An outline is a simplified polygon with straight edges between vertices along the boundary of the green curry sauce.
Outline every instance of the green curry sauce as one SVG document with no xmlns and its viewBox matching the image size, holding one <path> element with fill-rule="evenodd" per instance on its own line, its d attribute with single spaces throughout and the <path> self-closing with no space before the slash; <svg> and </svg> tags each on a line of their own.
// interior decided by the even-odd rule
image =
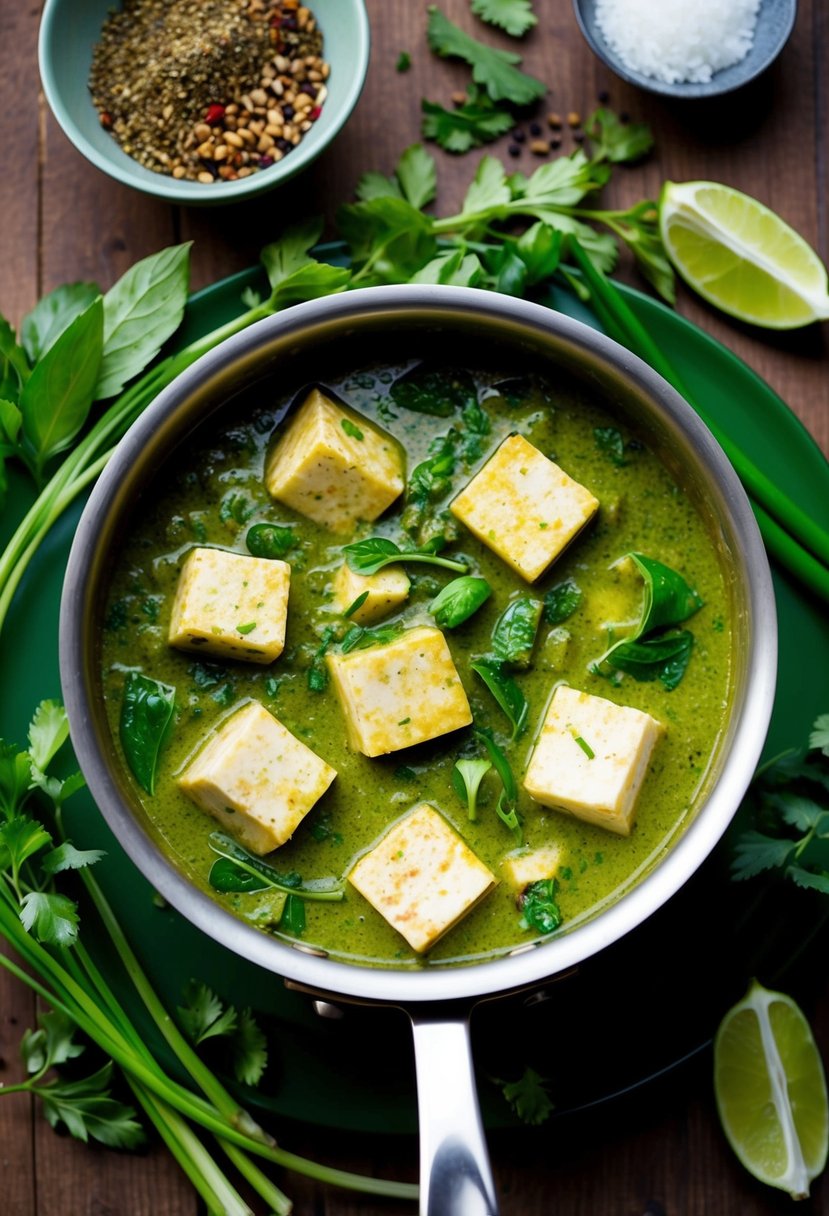
<svg viewBox="0 0 829 1216">
<path fill-rule="evenodd" d="M 469 621 L 445 633 L 477 724 L 491 729 L 516 773 L 525 844 L 534 847 L 556 843 L 565 851 L 556 894 L 566 930 L 613 899 L 664 852 L 694 805 L 723 724 L 729 698 L 730 621 L 720 557 L 699 513 L 653 452 L 577 390 L 485 374 L 475 378 L 482 417 L 442 417 L 401 408 L 388 393 L 401 368 L 374 368 L 324 387 L 392 433 L 406 449 L 408 474 L 453 426 L 460 432 L 456 470 L 425 532 L 445 526 L 441 512 L 508 434 L 517 430 L 595 494 L 602 505 L 596 518 L 532 589 L 459 524 L 445 555 L 466 559 L 470 573 L 486 577 L 494 593 Z M 472 823 L 449 778 L 457 757 L 485 754 L 469 729 L 375 760 L 349 751 L 343 718 L 332 686 L 319 689 L 321 639 L 327 628 L 341 638 L 350 624 L 331 604 L 333 576 L 343 559 L 342 546 L 356 537 L 334 535 L 270 499 L 262 482 L 265 454 L 274 433 L 274 413 L 264 408 L 242 421 L 226 422 L 181 453 L 145 501 L 142 514 L 115 559 L 102 647 L 103 685 L 116 748 L 125 674 L 134 669 L 177 688 L 173 727 L 161 754 L 153 797 L 134 786 L 160 846 L 205 891 L 213 854 L 207 838 L 217 825 L 178 790 L 176 776 L 211 730 L 248 697 L 256 699 L 338 771 L 338 777 L 288 842 L 268 859 L 282 872 L 297 871 L 305 882 L 332 876 L 340 879 L 393 822 L 423 800 L 435 805 L 494 874 L 517 840 L 494 813 L 500 785 L 490 772 L 479 790 L 477 821 Z M 534 740 L 554 686 L 559 682 L 646 711 L 666 725 L 641 792 L 634 831 L 626 839 L 537 804 L 520 788 Z M 165 639 L 180 565 L 193 545 L 210 545 L 245 553 L 248 528 L 261 521 L 292 525 L 298 542 L 286 556 L 292 571 L 286 647 L 271 667 L 196 658 L 169 647 Z M 503 881 L 422 959 L 347 882 L 342 903 L 307 903 L 303 941 L 344 959 L 379 965 L 414 966 L 475 960 L 527 944 L 538 934 L 522 925 L 514 890 Z M 607 649 L 611 626 L 637 619 L 643 584 L 610 567 L 630 550 L 656 558 L 681 574 L 705 603 L 687 624 L 695 639 L 687 674 L 673 690 L 623 674 L 611 680 L 591 672 L 588 665 Z M 583 592 L 577 610 L 561 625 L 542 618 L 530 668 L 513 674 L 529 703 L 528 728 L 513 744 L 508 721 L 468 664 L 491 651 L 492 627 L 509 600 L 529 593 L 539 599 L 570 577 Z M 454 574 L 431 567 L 410 565 L 411 598 L 384 623 L 433 624 L 427 606 Z M 272 894 L 213 894 L 218 902 L 253 922 Z M 359 528 L 357 537 L 383 533 L 404 544 L 402 497 L 379 522 Z"/>
</svg>

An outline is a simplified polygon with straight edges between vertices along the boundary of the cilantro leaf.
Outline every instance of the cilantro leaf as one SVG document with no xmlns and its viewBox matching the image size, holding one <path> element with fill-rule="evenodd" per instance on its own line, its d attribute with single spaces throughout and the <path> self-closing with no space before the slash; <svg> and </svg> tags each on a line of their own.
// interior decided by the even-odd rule
<svg viewBox="0 0 829 1216">
<path fill-rule="evenodd" d="M 511 199 L 511 193 L 504 168 L 499 159 L 487 155 L 482 157 L 463 202 L 461 214 L 465 217 L 505 206 Z M 485 223 L 496 217 L 488 216 Z"/>
<path fill-rule="evenodd" d="M 435 5 L 428 8 L 427 38 L 431 49 L 442 57 L 461 58 L 470 65 L 474 81 L 484 87 L 493 101 L 504 100 L 519 106 L 527 105 L 543 96 L 547 90 L 543 82 L 521 71 L 515 66 L 521 62 L 520 56 L 485 45 L 466 33 L 446 17 Z"/>
<path fill-rule="evenodd" d="M 590 115 L 584 127 L 585 132 L 592 144 L 592 160 L 597 161 L 608 161 L 612 163 L 628 163 L 640 159 L 650 151 L 654 142 L 651 130 L 645 123 L 623 123 L 610 109 L 600 108 Z"/>
<path fill-rule="evenodd" d="M 436 141 L 445 151 L 455 154 L 461 154 L 501 136 L 514 125 L 514 117 L 510 112 L 495 105 L 486 94 L 473 85 L 468 88 L 466 102 L 459 107 L 450 110 L 437 103 L 424 99 L 421 104 L 423 115 L 421 130 L 424 139 Z"/>
<path fill-rule="evenodd" d="M 44 1115 L 53 1129 L 62 1123 L 72 1136 L 85 1142 L 91 1138 L 109 1147 L 133 1149 L 145 1140 L 143 1129 L 136 1119 L 134 1109 L 111 1097 L 109 1090 L 112 1073 L 111 1061 L 90 1077 L 75 1081 L 56 1081 L 36 1089 L 43 1102 Z"/>
<path fill-rule="evenodd" d="M 218 997 L 203 983 L 190 979 L 184 990 L 184 1005 L 178 1007 L 179 1018 L 185 1031 L 192 1041 L 197 1045 L 210 1038 L 228 1035 L 236 1028 L 237 1016 L 235 1008 L 229 1005 L 226 1010 Z"/>
<path fill-rule="evenodd" d="M 825 812 L 816 802 L 793 791 L 784 791 L 770 797 L 768 802 L 780 815 L 784 822 L 804 833 L 818 826 Z"/>
<path fill-rule="evenodd" d="M 16 879 L 18 872 L 23 864 L 38 851 L 52 842 L 52 838 L 42 824 L 28 816 L 15 816 L 0 827 L 0 854 L 3 858 L 4 868 L 12 867 Z"/>
<path fill-rule="evenodd" d="M 26 894 L 23 898 L 19 915 L 24 928 L 31 933 L 43 944 L 65 948 L 74 945 L 78 936 L 79 917 L 76 904 L 65 896 L 55 893 L 34 891 Z"/>
<path fill-rule="evenodd" d="M 531 1125 L 539 1125 L 547 1119 L 554 1108 L 547 1089 L 548 1081 L 528 1066 L 520 1078 L 513 1082 L 495 1081 L 500 1087 L 506 1100 L 520 1119 L 525 1123 Z"/>
<path fill-rule="evenodd" d="M 732 867 L 732 877 L 736 880 L 742 880 L 754 877 L 763 872 L 785 866 L 787 861 L 795 846 L 796 842 L 790 839 L 777 839 L 755 830 L 751 829 L 744 832 L 737 842 Z"/>
<path fill-rule="evenodd" d="M 386 196 L 340 207 L 337 218 L 341 234 L 349 246 L 354 266 L 363 285 L 375 285 L 408 280 L 437 253 L 437 244 L 432 232 L 429 218 L 403 198 Z"/>
<path fill-rule="evenodd" d="M 265 246 L 261 253 L 261 259 L 264 266 L 272 289 L 276 288 L 287 279 L 305 267 L 316 264 L 309 251 L 318 243 L 323 230 L 323 221 L 321 217 L 309 217 L 287 227 L 278 241 Z"/>
<path fill-rule="evenodd" d="M 389 197 L 402 198 L 402 191 L 396 177 L 389 177 L 377 171 L 368 171 L 362 175 L 358 182 L 355 192 L 359 201 L 370 201 L 376 198 L 385 198 Z"/>
<path fill-rule="evenodd" d="M 786 875 L 802 888 L 817 890 L 825 894 L 829 894 L 829 873 L 811 871 L 797 865 L 790 865 L 786 871 Z"/>
<path fill-rule="evenodd" d="M 810 749 L 820 749 L 823 755 L 829 757 L 829 714 L 822 714 L 815 721 L 811 732 L 809 738 L 808 744 Z"/>
<path fill-rule="evenodd" d="M 84 1046 L 73 1041 L 77 1028 L 75 1023 L 58 1009 L 38 1014 L 39 1029 L 35 1031 L 28 1030 L 24 1033 L 20 1047 L 20 1053 L 27 1071 L 31 1075 L 45 1072 L 50 1068 L 80 1056 L 84 1050 Z"/>
<path fill-rule="evenodd" d="M 54 874 L 68 870 L 80 869 L 95 864 L 106 855 L 105 851 L 96 849 L 84 850 L 78 850 L 70 841 L 66 841 L 45 855 L 42 861 L 42 869 L 49 874 Z"/>
<path fill-rule="evenodd" d="M 250 1009 L 245 1009 L 239 1014 L 235 1031 L 231 1037 L 231 1044 L 234 1072 L 238 1080 L 244 1084 L 255 1086 L 259 1083 L 267 1065 L 268 1054 L 266 1037 L 258 1025 Z"/>
<path fill-rule="evenodd" d="M 471 8 L 473 13 L 484 21 L 496 26 L 515 37 L 520 37 L 537 24 L 537 18 L 532 10 L 531 0 L 471 0 Z"/>
<path fill-rule="evenodd" d="M 475 254 L 464 254 L 464 249 L 460 248 L 452 252 L 442 253 L 428 263 L 412 277 L 411 282 L 415 283 L 436 284 L 458 286 L 475 286 L 481 281 L 483 270 L 479 257 Z"/>
<path fill-rule="evenodd" d="M 437 183 L 435 159 L 417 142 L 407 148 L 401 156 L 395 170 L 395 174 L 404 198 L 414 207 L 421 210 L 435 199 Z"/>
<path fill-rule="evenodd" d="M 37 707 L 28 730 L 29 750 L 34 765 L 45 771 L 52 759 L 68 737 L 69 729 L 66 712 L 62 704 L 53 700 L 44 700 Z"/>
</svg>

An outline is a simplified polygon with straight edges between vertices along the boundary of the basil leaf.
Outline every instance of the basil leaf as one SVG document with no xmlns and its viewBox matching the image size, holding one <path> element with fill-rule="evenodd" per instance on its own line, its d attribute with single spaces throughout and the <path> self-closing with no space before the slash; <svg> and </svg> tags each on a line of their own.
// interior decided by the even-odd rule
<svg viewBox="0 0 829 1216">
<path fill-rule="evenodd" d="M 225 857 L 220 857 L 214 861 L 209 872 L 208 881 L 211 887 L 220 893 L 241 892 L 254 892 L 268 889 L 272 885 L 263 877 L 243 869 L 236 863 Z"/>
<path fill-rule="evenodd" d="M 119 394 L 126 382 L 140 373 L 158 353 L 164 343 L 176 330 L 181 322 L 188 293 L 190 243 L 164 249 L 135 263 L 104 296 L 104 332 L 103 355 L 95 395 L 96 401 Z"/>
<path fill-rule="evenodd" d="M 68 447 L 84 425 L 91 407 L 101 359 L 103 332 L 103 306 L 100 297 L 81 314 L 75 318 L 36 365 L 21 394 L 20 407 L 22 418 L 23 449 L 37 476 L 47 461 Z"/>
<path fill-rule="evenodd" d="M 344 891 L 341 887 L 333 884 L 326 887 L 303 887 L 301 876 L 294 872 L 283 874 L 253 854 L 224 832 L 211 832 L 208 838 L 210 848 L 239 871 L 236 877 L 237 886 L 229 886 L 233 880 L 226 866 L 213 875 L 217 862 L 211 867 L 210 880 L 212 885 L 214 876 L 226 886 L 215 889 L 246 891 L 260 890 L 270 887 L 300 895 L 304 899 L 328 902 L 343 900 Z M 252 881 L 260 883 L 258 887 L 247 885 Z"/>
<path fill-rule="evenodd" d="M 279 924 L 279 928 L 289 935 L 296 937 L 301 937 L 306 927 L 306 914 L 303 901 L 292 894 L 288 894 Z"/>
<path fill-rule="evenodd" d="M 175 688 L 136 672 L 129 672 L 124 686 L 120 720 L 120 740 L 129 768 L 142 788 L 150 794 L 154 793 L 155 780 L 160 750 L 173 718 L 175 705 Z"/>
<path fill-rule="evenodd" d="M 522 595 L 508 604 L 498 619 L 493 630 L 492 641 L 493 652 L 496 658 L 510 665 L 523 669 L 529 667 L 544 604 L 529 596 Z"/>
<path fill-rule="evenodd" d="M 100 289 L 93 283 L 78 282 L 60 286 L 43 297 L 23 320 L 21 327 L 21 340 L 29 360 L 34 365 L 44 356 L 64 330 L 101 295 Z"/>
<path fill-rule="evenodd" d="M 583 593 L 574 580 L 570 578 L 551 589 L 545 597 L 544 608 L 545 621 L 556 626 L 568 619 L 577 609 L 581 601 Z"/>
<path fill-rule="evenodd" d="M 377 644 L 385 644 L 392 641 L 403 633 L 403 626 L 399 621 L 391 624 L 372 629 L 368 629 L 356 624 L 352 625 L 345 634 L 340 645 L 341 652 L 345 654 L 357 649 L 362 649 Z"/>
<path fill-rule="evenodd" d="M 511 723 L 513 728 L 511 737 L 513 741 L 519 737 L 526 724 L 529 708 L 526 698 L 521 690 L 512 678 L 504 672 L 502 664 L 498 660 L 480 659 L 472 662 L 470 666 L 481 678 Z"/>
<path fill-rule="evenodd" d="M 520 896 L 519 905 L 526 925 L 545 935 L 553 932 L 561 925 L 562 916 L 555 898 L 557 887 L 556 878 L 540 880 L 530 884 Z"/>
<path fill-rule="evenodd" d="M 247 532 L 245 542 L 250 554 L 256 557 L 271 559 L 282 559 L 296 543 L 296 535 L 291 527 L 265 523 L 253 525 Z"/>
<path fill-rule="evenodd" d="M 659 680 L 669 692 L 673 690 L 682 679 L 689 663 L 694 639 L 690 631 L 682 630 L 642 639 L 625 641 L 614 648 L 608 661 L 612 667 L 632 675 L 638 680 L 644 682 Z"/>
<path fill-rule="evenodd" d="M 349 568 L 355 573 L 372 574 L 390 561 L 399 560 L 401 552 L 400 547 L 386 537 L 371 537 L 364 540 L 356 542 L 344 547 L 344 551 Z"/>
<path fill-rule="evenodd" d="M 659 561 L 638 553 L 630 553 L 630 557 L 641 573 L 645 586 L 642 618 L 637 636 L 641 636 L 656 628 L 680 624 L 699 610 L 703 605 L 703 601 L 696 591 L 689 586 L 682 576 Z"/>
<path fill-rule="evenodd" d="M 433 366 L 427 363 L 420 363 L 393 382 L 388 392 L 397 406 L 415 412 L 441 417 L 448 417 L 478 403 L 474 381 L 466 371 Z"/>
<path fill-rule="evenodd" d="M 436 549 L 442 547 L 445 540 L 441 537 L 436 537 L 428 544 L 419 549 L 403 550 L 388 538 L 382 537 L 372 537 L 346 546 L 343 548 L 349 568 L 354 572 L 366 575 L 373 574 L 390 563 L 400 561 L 432 564 L 463 573 L 467 570 L 465 563 L 437 556 Z"/>
<path fill-rule="evenodd" d="M 314 261 L 279 282 L 273 291 L 268 303 L 268 311 L 278 311 L 291 305 L 342 292 L 346 289 L 351 277 L 351 270 Z"/>
<path fill-rule="evenodd" d="M 453 767 L 451 774 L 451 782 L 455 792 L 468 809 L 468 817 L 470 821 L 477 821 L 477 795 L 482 779 L 493 766 L 489 760 L 483 759 L 459 759 Z"/>
<path fill-rule="evenodd" d="M 11 325 L 4 317 L 0 316 L 0 359 L 3 363 L 2 392 L 3 397 L 18 396 L 29 377 L 30 370 L 25 350 L 17 343 L 14 330 Z"/>
<path fill-rule="evenodd" d="M 631 634 L 615 643 L 590 667 L 596 674 L 603 674 L 606 668 L 624 671 L 643 681 L 659 679 L 669 691 L 676 687 L 687 669 L 693 644 L 693 635 L 686 630 L 661 635 L 656 632 L 681 623 L 702 607 L 702 599 L 677 572 L 657 561 L 642 554 L 630 553 L 630 557 L 644 581 L 644 592 L 640 620 Z"/>
<path fill-rule="evenodd" d="M 460 576 L 446 585 L 430 604 L 429 610 L 441 628 L 455 628 L 471 617 L 486 601 L 492 595 L 492 590 L 488 582 L 483 578 L 471 576 Z"/>
</svg>

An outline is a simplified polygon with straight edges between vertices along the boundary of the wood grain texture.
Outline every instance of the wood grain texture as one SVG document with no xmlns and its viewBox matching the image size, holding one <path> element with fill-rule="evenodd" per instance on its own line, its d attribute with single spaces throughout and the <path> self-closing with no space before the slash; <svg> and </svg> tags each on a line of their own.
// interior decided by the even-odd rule
<svg viewBox="0 0 829 1216">
<path fill-rule="evenodd" d="M 16 323 L 42 291 L 59 282 L 91 277 L 106 287 L 134 260 L 176 239 L 193 239 L 193 287 L 203 286 L 255 261 L 260 247 L 297 213 L 323 213 L 329 221 L 367 168 L 389 173 L 402 149 L 418 138 L 421 96 L 444 102 L 468 79 L 464 67 L 434 59 L 425 47 L 426 5 L 408 0 L 368 0 L 373 32 L 372 62 L 363 98 L 336 143 L 300 180 L 256 202 L 229 208 L 178 211 L 115 184 L 83 160 L 44 112 L 38 97 L 34 54 L 39 5 L 0 0 L 0 97 L 6 169 L 0 181 L 3 221 L 0 227 L 0 309 Z M 526 67 L 552 85 L 549 97 L 537 109 L 542 124 L 549 110 L 589 112 L 604 89 L 616 109 L 652 123 L 658 140 L 655 155 L 643 165 L 618 171 L 605 197 L 609 206 L 656 196 L 664 179 L 716 178 L 747 191 L 773 207 L 822 252 L 829 255 L 827 104 L 829 88 L 829 7 L 821 0 L 801 0 L 795 33 L 774 70 L 747 93 L 701 109 L 660 100 L 623 85 L 591 55 L 579 35 L 569 0 L 534 0 L 540 25 L 521 47 Z M 636 1098 L 586 1119 L 553 1123 L 535 1132 L 490 1137 L 504 1216 L 705 1216 L 769 1216 L 794 1210 L 787 1198 L 754 1184 L 736 1163 L 717 1126 L 706 1059 Z M 0 1100 L 0 1170 L 5 1212 L 15 1216 L 192 1216 L 199 1207 L 172 1161 L 157 1147 L 137 1158 L 84 1147 L 50 1132 L 23 1097 Z M 680 287 L 678 309 L 736 352 L 773 385 L 829 452 L 829 391 L 826 326 L 781 336 L 747 329 L 718 315 Z M 278 1130 L 287 1148 L 352 1169 L 408 1179 L 416 1176 L 416 1144 L 410 1138 L 354 1137 L 289 1125 Z M 294 1197 L 298 1216 L 411 1216 L 411 1205 L 367 1200 L 289 1175 L 278 1181 Z M 0 973 L 0 1081 L 18 1076 L 17 1042 L 36 1012 L 27 992 Z M 439 151 L 439 211 L 457 210 L 480 154 L 452 157 Z M 480 37 L 514 50 L 514 43 L 472 19 L 466 0 L 443 0 L 444 11 Z M 813 1012 L 818 1040 L 829 1051 L 829 990 Z M 525 148 L 516 161 L 507 157 L 508 137 L 487 148 L 526 173 L 539 163 Z M 829 1214 L 829 1191 L 822 1181 L 800 1213 Z M 412 53 L 412 71 L 400 76 L 394 67 L 400 50 Z M 636 273 L 624 257 L 618 273 L 636 284 Z M 564 129 L 561 151 L 573 149 L 572 133 Z"/>
</svg>

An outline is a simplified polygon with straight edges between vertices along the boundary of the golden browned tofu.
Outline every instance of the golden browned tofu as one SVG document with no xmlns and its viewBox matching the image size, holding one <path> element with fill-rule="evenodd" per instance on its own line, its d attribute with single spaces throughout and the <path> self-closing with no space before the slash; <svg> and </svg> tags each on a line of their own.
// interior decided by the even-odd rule
<svg viewBox="0 0 829 1216">
<path fill-rule="evenodd" d="M 402 566 L 390 565 L 371 575 L 362 575 L 351 570 L 345 562 L 334 579 L 334 605 L 342 612 L 346 612 L 362 595 L 366 596 L 350 616 L 351 621 L 361 625 L 373 623 L 387 615 L 405 602 L 409 595 L 410 581 Z"/>
<path fill-rule="evenodd" d="M 538 801 L 621 835 L 630 835 L 637 802 L 653 750 L 664 729 L 663 725 L 646 713 L 561 685 L 552 698 L 523 783 L 529 794 Z"/>
<path fill-rule="evenodd" d="M 443 735 L 471 723 L 472 716 L 467 698 L 444 637 L 440 629 L 424 626 L 407 630 L 393 642 L 346 654 L 329 654 L 326 661 L 346 719 L 350 746 L 370 757 L 396 751 Z"/>
<path fill-rule="evenodd" d="M 495 885 L 495 877 L 435 808 L 423 802 L 392 827 L 374 848 L 360 859 L 349 874 L 349 881 L 418 953 L 426 951 L 476 905 Z"/>
<path fill-rule="evenodd" d="M 195 548 L 188 555 L 180 572 L 168 633 L 169 644 L 182 650 L 263 664 L 270 664 L 281 654 L 284 646 L 290 585 L 291 566 L 282 561 L 259 558 L 212 548 Z"/>
<path fill-rule="evenodd" d="M 266 463 L 264 483 L 272 496 L 319 524 L 339 533 L 348 531 L 361 521 L 372 521 L 382 514 L 401 493 L 405 483 L 403 451 L 390 435 L 354 411 L 345 409 L 314 388 L 309 394 L 272 451 Z"/>
<path fill-rule="evenodd" d="M 212 816 L 244 846 L 259 855 L 268 853 L 289 839 L 301 821 L 330 786 L 337 771 L 318 756 L 255 700 L 233 714 L 205 744 L 179 778 L 179 787 L 197 805 Z"/>
<path fill-rule="evenodd" d="M 596 513 L 599 503 L 590 491 L 575 481 L 521 435 L 514 435 L 507 438 L 483 467 L 450 504 L 451 512 L 485 544 L 530 583 L 538 579 Z"/>
</svg>

